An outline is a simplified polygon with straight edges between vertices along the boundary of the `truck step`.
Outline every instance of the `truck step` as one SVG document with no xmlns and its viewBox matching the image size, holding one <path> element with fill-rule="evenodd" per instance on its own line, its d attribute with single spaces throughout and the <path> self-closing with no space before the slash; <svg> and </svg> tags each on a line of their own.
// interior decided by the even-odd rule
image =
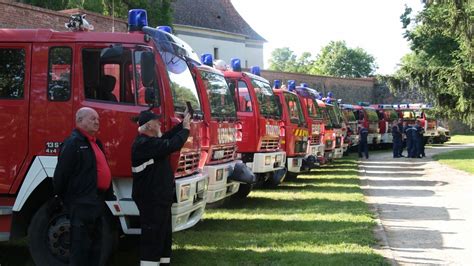
<svg viewBox="0 0 474 266">
<path fill-rule="evenodd" d="M 10 227 L 12 211 L 12 206 L 0 206 L 0 242 L 3 241 L 8 241 L 10 237 Z"/>
<path fill-rule="evenodd" d="M 12 213 L 12 206 L 0 206 L 0 215 L 11 215 Z"/>
</svg>

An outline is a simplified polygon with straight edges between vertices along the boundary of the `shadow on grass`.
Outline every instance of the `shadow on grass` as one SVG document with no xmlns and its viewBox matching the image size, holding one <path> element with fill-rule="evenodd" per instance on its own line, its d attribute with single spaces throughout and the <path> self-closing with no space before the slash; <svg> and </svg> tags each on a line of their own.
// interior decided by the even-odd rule
<svg viewBox="0 0 474 266">
<path fill-rule="evenodd" d="M 183 247 L 173 251 L 171 262 L 175 265 L 188 265 L 192 266 L 203 265 L 208 265 L 212 266 L 216 265 L 349 265 L 388 265 L 380 255 L 372 253 L 358 253 L 340 250 L 340 252 L 329 253 L 325 252 L 286 251 L 278 251 L 277 246 L 269 250 L 262 250 L 254 251 L 257 247 L 240 250 L 229 249 L 226 247 L 220 247 L 213 249 L 196 249 Z M 131 259 L 129 254 L 116 254 L 112 261 L 113 265 L 121 266 L 130 265 L 137 265 L 138 257 Z"/>
</svg>

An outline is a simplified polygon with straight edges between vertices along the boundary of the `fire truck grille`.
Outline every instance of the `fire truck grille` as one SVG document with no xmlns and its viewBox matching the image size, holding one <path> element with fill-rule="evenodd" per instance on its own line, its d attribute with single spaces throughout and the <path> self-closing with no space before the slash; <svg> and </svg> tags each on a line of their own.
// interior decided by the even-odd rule
<svg viewBox="0 0 474 266">
<path fill-rule="evenodd" d="M 279 147 L 279 139 L 264 139 L 263 141 L 262 139 L 261 148 L 259 149 L 264 150 L 277 150 Z"/>
<path fill-rule="evenodd" d="M 302 152 L 306 153 L 307 145 L 307 141 L 296 141 L 295 144 L 295 153 L 302 153 Z"/>
<path fill-rule="evenodd" d="M 196 171 L 198 169 L 199 165 L 200 156 L 198 152 L 193 152 L 195 153 L 191 153 L 181 154 L 178 165 L 177 169 L 177 173 L 178 175 Z"/>
<path fill-rule="evenodd" d="M 315 135 L 311 136 L 311 144 L 314 145 L 319 145 L 320 143 L 320 136 L 318 135 Z"/>
<path fill-rule="evenodd" d="M 236 146 L 234 145 L 235 146 L 230 146 L 213 150 L 210 162 L 224 162 L 231 161 L 234 159 L 236 150 Z"/>
</svg>

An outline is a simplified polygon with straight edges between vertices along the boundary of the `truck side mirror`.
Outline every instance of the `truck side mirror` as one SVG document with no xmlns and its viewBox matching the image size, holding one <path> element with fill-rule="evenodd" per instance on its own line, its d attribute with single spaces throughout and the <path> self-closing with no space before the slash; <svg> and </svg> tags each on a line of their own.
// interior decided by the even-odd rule
<svg viewBox="0 0 474 266">
<path fill-rule="evenodd" d="M 141 55 L 140 63 L 142 83 L 144 87 L 152 87 L 153 83 L 155 79 L 155 65 L 154 54 L 151 52 L 144 51 Z"/>
</svg>

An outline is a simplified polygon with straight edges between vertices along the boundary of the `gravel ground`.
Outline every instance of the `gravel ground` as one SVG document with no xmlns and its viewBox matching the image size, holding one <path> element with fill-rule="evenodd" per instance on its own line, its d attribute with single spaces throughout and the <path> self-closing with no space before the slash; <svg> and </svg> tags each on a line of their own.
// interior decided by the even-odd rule
<svg viewBox="0 0 474 266">
<path fill-rule="evenodd" d="M 474 223 L 473 208 L 474 176 L 464 172 L 442 165 L 431 159 L 432 155 L 439 153 L 462 148 L 474 147 L 474 143 L 464 145 L 448 145 L 426 148 L 427 157 L 422 159 L 392 158 L 391 151 L 374 153 L 368 160 L 364 159 L 360 160 L 361 183 L 367 201 L 379 220 L 379 226 L 375 231 L 379 244 L 378 250 L 394 265 L 474 265 Z"/>
</svg>

